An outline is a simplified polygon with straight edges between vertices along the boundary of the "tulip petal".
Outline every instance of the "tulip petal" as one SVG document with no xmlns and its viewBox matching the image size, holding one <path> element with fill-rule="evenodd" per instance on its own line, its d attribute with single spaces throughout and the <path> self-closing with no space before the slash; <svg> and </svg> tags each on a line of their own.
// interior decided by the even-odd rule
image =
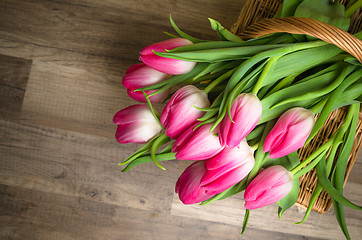
<svg viewBox="0 0 362 240">
<path fill-rule="evenodd" d="M 196 63 L 196 62 L 185 61 L 181 60 L 162 57 L 155 55 L 154 56 L 150 55 L 142 55 L 144 56 L 140 56 L 140 60 L 147 65 L 161 72 L 172 75 L 177 75 L 184 74 L 189 72 L 195 67 Z"/>
<path fill-rule="evenodd" d="M 166 52 L 166 50 L 169 50 L 174 49 L 174 48 L 193 44 L 192 43 L 192 42 L 186 39 L 182 38 L 174 38 L 152 44 L 146 47 L 141 50 L 140 55 L 154 55 L 154 52 L 152 51 L 159 52 Z"/>
<path fill-rule="evenodd" d="M 186 131 L 189 127 L 197 122 L 197 119 L 203 116 L 204 112 L 199 110 L 194 107 L 195 106 L 202 108 L 208 107 L 210 103 L 205 92 L 202 91 L 191 85 L 188 85 L 178 90 L 171 98 L 164 108 L 160 118 L 161 124 L 166 128 L 165 134 L 170 137 L 175 139 L 180 136 L 182 132 Z"/>
<path fill-rule="evenodd" d="M 113 121 L 117 126 L 117 128 L 115 136 L 117 141 L 122 144 L 134 142 L 135 143 L 144 143 L 148 141 L 159 133 L 162 129 L 154 117 L 150 109 L 145 105 L 133 105 L 121 110 L 114 115 Z"/>
<path fill-rule="evenodd" d="M 192 164 L 187 168 L 185 170 L 181 175 L 178 180 L 175 187 L 175 192 L 178 193 L 180 200 L 185 204 L 191 204 L 200 202 L 208 199 L 214 195 L 207 194 L 205 190 L 200 186 L 200 182 L 201 178 L 206 170 L 204 166 L 204 161 L 200 161 Z"/>
<path fill-rule="evenodd" d="M 313 113 L 307 109 L 301 108 L 294 108 L 289 110 L 282 114 L 278 120 L 273 128 L 268 135 L 266 139 L 263 147 L 263 151 L 266 152 L 270 151 L 269 158 L 277 158 L 282 157 L 302 147 L 303 146 L 313 127 L 314 123 Z"/>
<path fill-rule="evenodd" d="M 234 162 L 234 165 L 240 165 L 247 161 L 251 158 L 254 160 L 253 154 L 254 150 L 248 145 L 245 139 L 240 142 L 240 143 L 237 147 L 233 148 L 229 147 L 225 147 L 219 154 L 212 158 L 207 160 L 205 163 L 206 168 L 209 170 L 213 170 L 221 167 L 225 165 L 229 165 L 230 163 Z"/>
<path fill-rule="evenodd" d="M 118 125 L 120 124 L 124 124 L 128 123 L 133 122 L 137 119 L 141 120 L 144 119 L 150 119 L 154 118 L 151 111 L 150 112 L 148 106 L 140 104 L 137 105 L 133 105 L 123 109 L 116 113 L 113 119 L 114 124 Z"/>
<path fill-rule="evenodd" d="M 128 95 L 133 99 L 137 101 L 146 103 L 147 101 L 142 91 L 138 91 L 136 92 L 133 90 L 127 90 Z M 153 95 L 149 97 L 149 100 L 153 103 L 163 102 L 167 97 L 169 93 L 169 91 L 163 91 L 163 92 Z M 156 90 L 149 90 L 144 92 L 148 95 L 152 93 L 158 91 Z"/>
<path fill-rule="evenodd" d="M 214 181 L 212 181 L 211 178 L 207 179 L 206 178 L 204 182 L 201 182 L 201 186 L 205 189 L 206 189 L 206 193 L 211 194 L 217 194 L 229 188 L 239 182 L 247 176 L 253 167 L 254 166 L 254 162 L 249 161 L 242 165 L 224 173 L 219 173 L 221 175 L 212 172 L 217 171 L 219 170 L 213 170 L 208 174 L 212 175 L 214 174 L 219 176 L 216 178 L 215 176 Z M 206 175 L 209 171 L 208 170 L 204 176 L 205 177 Z"/>
<path fill-rule="evenodd" d="M 169 78 L 169 75 L 162 72 L 156 70 L 144 64 L 142 65 L 144 66 L 140 66 L 132 67 L 134 68 L 129 71 L 125 73 L 127 74 L 123 77 L 122 82 L 123 86 L 127 89 L 136 89 L 152 85 L 163 81 L 168 78 Z"/>
<path fill-rule="evenodd" d="M 280 200 L 284 198 L 291 190 L 292 188 L 292 184 L 284 184 L 286 185 L 275 186 L 274 188 L 267 190 L 264 191 L 264 193 L 259 195 L 258 198 L 253 201 L 247 201 L 244 206 L 245 208 L 250 210 L 255 209 L 269 205 L 275 203 Z"/>
<path fill-rule="evenodd" d="M 276 165 L 266 169 L 256 176 L 253 180 L 248 186 L 244 194 L 245 204 L 245 208 L 249 209 L 253 209 L 261 207 L 277 202 L 285 196 L 291 191 L 293 183 L 292 180 L 293 178 L 289 171 L 287 171 L 283 166 Z"/>
<path fill-rule="evenodd" d="M 173 153 L 178 152 L 193 135 L 196 131 L 193 130 L 195 126 L 199 123 L 196 123 L 179 136 L 173 145 L 172 150 Z"/>
<path fill-rule="evenodd" d="M 130 67 L 126 70 L 125 74 L 129 74 L 136 70 L 145 66 L 148 66 L 143 63 L 138 63 L 136 64 L 135 64 Z"/>
<path fill-rule="evenodd" d="M 166 125 L 166 129 L 165 134 L 171 138 L 175 138 L 180 135 L 183 131 L 191 125 L 198 121 L 197 120 L 197 119 L 203 116 L 204 114 L 205 113 L 193 107 L 185 103 L 180 103 L 171 107 L 171 111 L 178 114 L 170 114 L 169 116 L 168 123 L 170 123 Z M 180 116 L 184 116 L 185 117 L 180 117 Z"/>
<path fill-rule="evenodd" d="M 149 123 L 136 124 L 132 123 L 134 124 L 129 124 L 119 125 L 117 128 L 116 134 L 115 136 L 117 141 L 122 144 L 131 143 L 144 143 L 148 142 L 151 138 L 158 134 L 162 129 L 156 125 Z"/>
<path fill-rule="evenodd" d="M 217 130 L 213 130 L 211 133 L 209 132 L 213 124 L 205 124 L 196 130 L 190 139 L 184 144 L 175 155 L 176 159 L 183 160 L 202 160 L 210 158 L 216 155 L 222 151 L 223 147 L 221 147 L 218 137 L 213 134 L 217 134 Z"/>
<path fill-rule="evenodd" d="M 230 110 L 230 115 L 234 122 L 231 121 L 228 115 L 226 115 L 221 123 L 220 130 L 220 141 L 223 146 L 228 145 L 226 146 L 234 147 L 238 145 L 242 139 L 244 139 L 255 127 L 259 121 L 262 113 L 262 105 L 259 99 L 255 95 L 251 94 L 245 94 L 245 93 L 238 96 L 235 100 Z"/>
<path fill-rule="evenodd" d="M 310 120 L 301 122 L 290 127 L 284 137 L 283 141 L 275 148 L 270 151 L 270 153 L 269 157 L 272 158 L 279 158 L 289 154 L 290 153 L 295 151 L 304 146 L 304 144 L 308 137 L 309 136 L 314 124 L 314 119 L 310 117 Z"/>
</svg>

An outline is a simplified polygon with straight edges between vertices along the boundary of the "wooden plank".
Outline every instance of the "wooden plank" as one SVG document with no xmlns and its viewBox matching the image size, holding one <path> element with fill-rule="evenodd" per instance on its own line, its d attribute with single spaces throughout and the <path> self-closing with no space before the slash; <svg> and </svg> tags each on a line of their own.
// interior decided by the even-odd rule
<svg viewBox="0 0 362 240">
<path fill-rule="evenodd" d="M 199 37 L 209 38 L 216 35 L 210 28 L 207 17 L 213 16 L 224 19 L 225 26 L 230 26 L 236 19 L 242 3 L 237 2 L 223 3 L 216 1 L 209 5 L 211 10 L 202 14 L 195 7 L 209 4 L 206 0 L 193 3 L 194 7 L 190 6 L 188 1 L 181 1 L 176 8 L 172 2 L 156 1 L 106 1 L 102 2 L 92 1 L 7 1 L 1 1 L 2 13 L 0 17 L 2 24 L 1 32 L 2 38 L 21 43 L 29 43 L 37 47 L 44 47 L 94 56 L 99 56 L 129 59 L 137 59 L 140 48 L 147 45 L 168 38 L 161 32 L 172 30 L 168 19 L 171 8 L 182 27 L 191 34 L 195 34 Z M 15 25 L 8 19 L 15 19 L 23 24 Z M 230 13 L 223 17 L 224 12 L 220 10 L 221 6 Z M 133 11 L 136 7 L 138 12 Z M 201 20 L 195 21 L 196 17 Z"/>
<path fill-rule="evenodd" d="M 359 151 L 359 153 L 354 164 L 352 169 L 348 178 L 348 182 L 357 182 L 361 183 L 362 181 L 362 176 L 361 171 L 362 173 L 362 151 Z"/>
<path fill-rule="evenodd" d="M 170 211 L 174 185 L 180 171 L 187 163 L 179 161 L 175 164 L 167 163 L 163 164 L 168 169 L 167 174 L 152 164 L 136 168 L 128 173 L 121 173 L 122 167 L 117 165 L 127 156 L 136 150 L 138 146 L 132 145 L 120 145 L 113 139 L 66 131 L 9 120 L 0 120 L 0 131 L 5 138 L 0 138 L 0 183 L 8 185 L 69 196 L 82 197 L 96 201 L 104 202 L 129 207 L 165 212 Z"/>
<path fill-rule="evenodd" d="M 139 52 L 144 46 L 167 38 L 163 31 L 172 31 L 168 17 L 170 10 L 180 27 L 189 33 L 198 37 L 209 39 L 216 39 L 216 33 L 210 29 L 207 17 L 213 17 L 220 20 L 226 27 L 231 26 L 236 19 L 244 1 L 213 1 L 201 0 L 191 2 L 187 1 L 167 2 L 160 0 L 147 1 L 143 0 L 133 1 L 119 1 L 111 0 L 99 2 L 95 1 L 14 1 L 7 0 L 0 2 L 1 13 L 0 18 L 1 25 L 0 32 L 0 53 L 13 56 L 45 61 L 55 61 L 59 64 L 76 67 L 82 64 L 82 68 L 104 70 L 112 69 L 116 73 L 121 75 L 126 68 L 137 61 Z M 207 5 L 208 11 L 199 11 L 197 7 Z M 10 19 L 14 19 L 21 24 L 16 24 Z"/>
<path fill-rule="evenodd" d="M 99 75 L 93 72 L 77 68 L 62 66 L 56 64 L 34 61 L 23 106 L 23 112 L 39 113 L 47 116 L 47 120 L 58 119 L 66 119 L 91 125 L 96 126 L 97 128 L 110 130 L 115 128 L 112 122 L 113 115 L 119 110 L 127 106 L 131 103 L 125 89 L 121 88 L 120 76 L 104 75 Z"/>
<path fill-rule="evenodd" d="M 2 19 L 7 20 L 2 23 L 2 31 L 11 29 L 12 33 L 9 37 L 39 45 L 44 45 L 64 49 L 98 55 L 116 56 L 120 52 L 115 52 L 110 49 L 116 50 L 122 44 L 128 44 L 139 45 L 139 41 L 151 43 L 162 36 L 158 29 L 163 26 L 170 26 L 168 21 L 169 13 L 174 14 L 181 27 L 192 33 L 209 35 L 213 32 L 209 26 L 207 17 L 213 17 L 222 22 L 225 27 L 230 27 L 236 20 L 244 1 L 228 1 L 224 2 L 201 0 L 192 2 L 183 0 L 177 2 L 157 0 L 149 1 L 141 0 L 133 1 L 129 0 L 125 1 L 110 0 L 106 1 L 72 1 L 68 0 L 56 1 L 13 1 L 7 0 L 2 2 Z M 24 24 L 18 25 L 13 25 L 11 19 L 16 19 Z M 209 11 L 198 11 L 206 5 Z M 122 47 L 117 51 L 124 51 L 130 48 Z M 120 31 L 126 29 L 128 31 Z"/>
<path fill-rule="evenodd" d="M 0 54 L 0 108 L 3 110 L 18 112 L 20 111 L 22 106 L 27 83 L 31 67 L 32 61 L 30 60 L 3 55 Z"/>
<path fill-rule="evenodd" d="M 94 201 L 79 197 L 70 197 L 51 193 L 47 193 L 15 187 L 0 185 L 0 224 L 2 228 L 0 238 L 23 239 L 72 239 L 130 239 L 134 240 L 153 239 L 161 240 L 186 239 L 215 239 L 235 240 L 239 239 L 239 227 L 210 221 L 204 221 L 150 211 L 140 210 Z M 244 239 L 262 239 L 266 236 L 270 239 L 287 239 L 304 240 L 303 236 L 292 235 L 263 231 L 256 229 L 250 229 Z M 311 240 L 318 240 L 314 238 L 307 238 Z"/>
</svg>

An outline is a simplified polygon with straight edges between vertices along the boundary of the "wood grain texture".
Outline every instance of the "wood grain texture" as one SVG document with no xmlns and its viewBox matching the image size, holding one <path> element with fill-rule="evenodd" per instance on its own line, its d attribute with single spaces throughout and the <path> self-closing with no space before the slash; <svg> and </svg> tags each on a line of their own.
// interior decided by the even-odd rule
<svg viewBox="0 0 362 240">
<path fill-rule="evenodd" d="M 25 91 L 27 84 L 31 67 L 32 61 L 27 59 L 12 57 L 4 55 L 0 55 L 0 108 L 4 110 L 19 112 L 21 110 L 23 102 Z"/>
<path fill-rule="evenodd" d="M 166 173 L 151 164 L 140 165 L 126 173 L 121 173 L 122 167 L 117 164 L 138 148 L 136 144 L 120 145 L 114 139 L 115 127 L 112 122 L 113 115 L 120 109 L 135 103 L 121 87 L 121 78 L 127 68 L 137 62 L 139 51 L 148 44 L 166 39 L 165 31 L 172 31 L 168 20 L 170 12 L 178 25 L 186 32 L 196 37 L 216 40 L 216 36 L 209 26 L 207 16 L 219 21 L 226 27 L 230 27 L 236 20 L 245 1 L 239 0 L 220 1 L 216 0 L 55 0 L 1 0 L 0 8 L 0 82 L 15 83 L 20 92 L 14 106 L 0 109 L 0 239 L 166 239 L 242 239 L 239 235 L 243 217 L 243 199 L 241 195 L 203 207 L 182 205 L 174 193 L 174 185 L 179 175 L 190 163 L 186 161 L 165 161 Z M 252 212 L 249 227 L 243 239 L 300 240 L 344 239 L 332 211 L 323 215 L 313 213 L 305 224 L 296 226 L 292 223 L 300 220 L 304 214 L 295 207 L 286 212 L 282 220 L 278 220 L 275 205 Z M 345 189 L 345 195 L 355 203 L 362 204 L 361 156 L 359 156 Z M 362 217 L 359 212 L 346 209 L 347 222 L 353 239 L 361 235 Z M 9 98 L 2 94 L 1 104 L 8 106 Z"/>
</svg>

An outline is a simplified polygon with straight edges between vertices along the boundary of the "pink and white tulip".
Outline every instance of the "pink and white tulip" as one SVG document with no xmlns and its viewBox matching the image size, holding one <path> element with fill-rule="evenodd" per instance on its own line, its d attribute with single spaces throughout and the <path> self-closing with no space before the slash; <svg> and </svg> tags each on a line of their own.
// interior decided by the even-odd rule
<svg viewBox="0 0 362 240">
<path fill-rule="evenodd" d="M 315 123 L 314 116 L 313 112 L 309 110 L 302 108 L 298 107 L 289 110 L 282 114 L 268 135 L 265 141 L 263 149 L 264 152 L 270 152 L 269 158 L 279 158 L 289 154 L 295 151 L 304 146 L 305 142 L 310 134 Z"/>
<path fill-rule="evenodd" d="M 264 170 L 254 178 L 252 182 L 248 186 L 244 193 L 245 207 L 247 209 L 255 209 L 263 207 L 274 203 L 284 198 L 291 190 L 293 186 L 293 178 L 292 174 L 283 167 L 279 165 L 275 165 Z"/>
<path fill-rule="evenodd" d="M 118 125 L 115 136 L 117 141 L 122 144 L 129 143 L 143 143 L 147 142 L 161 132 L 162 129 L 154 117 L 150 109 L 145 105 L 132 105 L 116 113 L 113 119 L 114 124 Z"/>
<path fill-rule="evenodd" d="M 215 136 L 217 133 L 217 129 L 215 129 L 210 133 L 211 128 L 213 124 L 209 123 L 211 124 L 206 124 L 194 130 L 193 130 L 196 125 L 192 126 L 188 129 L 179 137 L 178 137 L 173 146 L 172 152 L 177 152 L 175 158 L 181 160 L 204 160 L 213 157 L 223 150 L 223 147 L 221 146 L 217 136 Z"/>
<path fill-rule="evenodd" d="M 172 97 L 164 108 L 162 112 L 160 120 L 162 125 L 166 128 L 165 134 L 172 138 L 177 138 L 180 134 L 184 132 L 191 126 L 197 122 L 197 119 L 203 116 L 205 112 L 199 110 L 194 107 L 205 108 L 211 106 L 206 93 L 191 85 L 188 85 L 178 90 Z"/>
<path fill-rule="evenodd" d="M 208 199 L 214 195 L 207 194 L 204 188 L 200 186 L 201 179 L 206 171 L 205 164 L 204 166 L 204 161 L 197 161 L 192 164 L 188 167 L 185 170 L 181 175 L 176 183 L 175 192 L 178 193 L 180 200 L 185 204 L 191 204 L 201 202 Z"/>
<path fill-rule="evenodd" d="M 152 44 L 144 48 L 140 53 L 140 60 L 147 65 L 161 72 L 173 75 L 177 75 L 187 73 L 193 69 L 196 64 L 196 62 L 185 61 L 181 60 L 162 57 L 156 55 L 153 51 L 158 52 L 166 52 L 166 50 L 170 50 L 175 48 L 192 44 L 192 42 L 186 39 L 180 38 L 174 38 L 167 40 Z"/>
<path fill-rule="evenodd" d="M 247 143 L 244 139 L 239 145 L 234 148 L 228 147 L 224 148 L 219 154 L 212 158 L 205 161 L 205 165 L 207 170 L 201 180 L 201 186 L 206 189 L 206 193 L 211 194 L 217 194 L 227 189 L 236 184 L 246 177 L 252 169 L 254 165 L 255 161 L 253 155 L 254 151 Z"/>
<path fill-rule="evenodd" d="M 137 92 L 133 90 L 127 90 L 128 95 L 133 99 L 140 102 L 146 103 L 147 101 L 142 91 L 137 91 Z M 166 99 L 169 94 L 169 91 L 167 90 L 160 93 L 150 96 L 149 99 L 152 103 L 162 102 Z M 148 95 L 158 90 L 149 90 L 144 92 Z"/>
<path fill-rule="evenodd" d="M 220 125 L 220 129 L 219 138 L 222 146 L 227 146 L 234 147 L 238 145 L 255 127 L 260 119 L 262 112 L 262 105 L 259 99 L 253 94 L 249 94 L 245 93 L 241 94 L 237 97 L 232 105 L 230 113 L 231 113 L 231 117 L 234 122 L 232 122 L 227 113 Z"/>
<path fill-rule="evenodd" d="M 122 80 L 122 82 L 123 86 L 127 89 L 136 89 L 152 85 L 163 81 L 169 78 L 171 76 L 169 75 L 164 73 L 156 70 L 148 66 L 143 63 L 139 63 L 133 65 L 127 70 L 125 75 Z"/>
</svg>

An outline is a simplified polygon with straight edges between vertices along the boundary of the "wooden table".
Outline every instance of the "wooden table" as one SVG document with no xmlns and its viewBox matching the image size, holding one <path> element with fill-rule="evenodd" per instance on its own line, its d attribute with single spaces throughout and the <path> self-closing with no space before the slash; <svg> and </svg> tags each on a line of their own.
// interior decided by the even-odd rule
<svg viewBox="0 0 362 240">
<path fill-rule="evenodd" d="M 0 0 L 0 7 L 0 163 L 0 239 L 7 239 L 216 239 L 242 239 L 239 235 L 244 212 L 242 194 L 204 207 L 182 205 L 174 193 L 174 183 L 189 161 L 172 161 L 164 163 L 166 173 L 151 164 L 139 166 L 126 173 L 121 173 L 122 167 L 117 164 L 139 147 L 134 144 L 120 145 L 114 140 L 115 127 L 112 122 L 112 117 L 118 110 L 135 103 L 121 86 L 121 79 L 126 69 L 137 61 L 140 49 L 149 44 L 166 39 L 165 31 L 172 31 L 168 19 L 170 13 L 181 28 L 192 36 L 214 40 L 216 36 L 209 26 L 207 17 L 212 17 L 228 28 L 235 21 L 244 2 L 240 0 L 163 0 Z M 282 220 L 278 220 L 276 204 L 252 212 L 245 239 L 344 239 L 332 211 L 322 215 L 313 212 L 307 222 L 301 225 L 292 224 L 302 219 L 303 213 L 294 207 L 287 211 Z M 345 190 L 345 195 L 355 203 L 362 205 L 361 157 L 358 158 Z M 362 216 L 359 212 L 345 208 L 347 221 L 352 238 L 357 239 L 362 235 Z"/>
</svg>

